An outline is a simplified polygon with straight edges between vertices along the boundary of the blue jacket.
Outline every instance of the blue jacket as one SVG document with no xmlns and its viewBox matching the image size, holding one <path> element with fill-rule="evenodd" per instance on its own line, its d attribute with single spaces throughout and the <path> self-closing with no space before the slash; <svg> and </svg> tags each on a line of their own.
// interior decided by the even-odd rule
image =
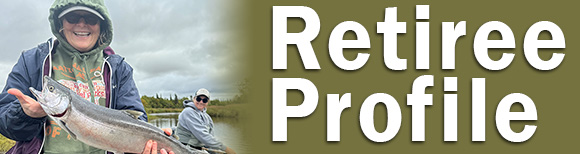
<svg viewBox="0 0 580 154">
<path fill-rule="evenodd" d="M 52 71 L 51 64 L 51 56 L 54 46 L 58 45 L 57 39 L 50 39 L 45 43 L 43 43 L 32 49 L 23 52 L 7 78 L 6 84 L 0 95 L 0 133 L 8 138 L 18 142 L 8 153 L 37 153 L 42 148 L 44 136 L 44 128 L 47 117 L 37 118 L 30 117 L 24 113 L 18 99 L 6 91 L 11 88 L 17 88 L 26 95 L 35 98 L 28 89 L 30 87 L 37 89 L 42 89 L 42 77 L 46 75 L 50 76 Z M 120 110 L 127 109 L 135 110 L 145 113 L 138 91 L 133 79 L 133 70 L 131 66 L 125 62 L 123 57 L 116 55 L 110 46 L 103 50 L 105 59 L 105 64 L 103 67 L 103 72 L 106 88 L 107 107 Z M 146 121 L 148 117 L 144 114 L 140 119 Z"/>
</svg>

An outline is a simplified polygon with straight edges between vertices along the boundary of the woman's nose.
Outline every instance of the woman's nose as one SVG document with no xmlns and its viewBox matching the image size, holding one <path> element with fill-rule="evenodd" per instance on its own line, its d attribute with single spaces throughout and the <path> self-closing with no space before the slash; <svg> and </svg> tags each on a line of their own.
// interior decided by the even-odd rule
<svg viewBox="0 0 580 154">
<path fill-rule="evenodd" d="M 80 26 L 85 26 L 86 24 L 86 22 L 84 18 L 80 18 L 78 23 L 76 24 Z"/>
</svg>

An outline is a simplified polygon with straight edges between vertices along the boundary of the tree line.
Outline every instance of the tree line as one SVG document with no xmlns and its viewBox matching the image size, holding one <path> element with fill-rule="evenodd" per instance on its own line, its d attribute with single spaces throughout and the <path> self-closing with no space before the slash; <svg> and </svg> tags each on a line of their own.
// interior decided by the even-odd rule
<svg viewBox="0 0 580 154">
<path fill-rule="evenodd" d="M 154 95 L 156 96 L 143 96 L 142 95 L 141 100 L 145 108 L 184 108 L 183 104 L 182 102 L 186 100 L 190 100 L 192 96 L 179 98 L 176 93 L 168 99 L 159 96 L 159 94 Z M 236 104 L 246 102 L 248 80 L 247 82 L 247 79 L 237 84 L 239 93 L 231 99 L 229 100 L 224 100 L 212 99 L 209 105 L 210 106 L 223 106 L 231 104 Z"/>
<path fill-rule="evenodd" d="M 159 96 L 159 94 L 156 94 L 156 96 L 143 96 L 142 95 L 141 100 L 145 108 L 184 108 L 183 103 L 183 101 L 187 100 L 191 100 L 190 97 L 186 97 L 178 98 L 177 94 L 174 94 L 172 97 L 168 98 L 164 98 Z M 239 95 L 235 95 L 237 96 L 230 100 L 224 100 L 212 99 L 209 105 L 210 106 L 223 106 L 231 104 L 240 103 L 239 101 L 240 99 Z"/>
</svg>

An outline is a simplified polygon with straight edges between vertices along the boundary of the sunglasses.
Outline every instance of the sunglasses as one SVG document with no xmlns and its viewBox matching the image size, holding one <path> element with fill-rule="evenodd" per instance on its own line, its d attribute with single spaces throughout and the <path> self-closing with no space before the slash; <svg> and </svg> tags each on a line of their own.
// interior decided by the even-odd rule
<svg viewBox="0 0 580 154">
<path fill-rule="evenodd" d="M 199 97 L 196 98 L 196 99 L 198 102 L 203 101 L 203 103 L 207 103 L 209 100 L 210 99 L 206 98 L 203 99 Z"/>
<path fill-rule="evenodd" d="M 100 18 L 92 14 L 81 15 L 73 13 L 68 13 L 68 14 L 64 16 L 64 19 L 71 24 L 77 24 L 80 20 L 82 18 L 84 19 L 86 24 L 92 25 L 96 25 L 100 19 Z"/>
</svg>

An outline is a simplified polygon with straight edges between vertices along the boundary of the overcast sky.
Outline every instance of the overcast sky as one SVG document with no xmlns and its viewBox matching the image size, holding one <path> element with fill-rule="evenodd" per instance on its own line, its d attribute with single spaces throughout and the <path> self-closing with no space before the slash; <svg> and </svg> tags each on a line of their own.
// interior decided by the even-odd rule
<svg viewBox="0 0 580 154">
<path fill-rule="evenodd" d="M 236 0 L 173 0 L 169 1 L 147 0 L 125 0 L 121 1 L 107 0 L 105 2 L 113 22 L 114 37 L 111 46 L 116 53 L 126 58 L 127 62 L 134 68 L 134 78 L 141 95 L 154 96 L 157 92 L 166 98 L 176 93 L 180 98 L 192 95 L 199 88 L 208 88 L 212 94 L 212 98 L 229 99 L 237 93 L 237 83 L 245 77 L 242 73 L 242 54 L 239 45 L 234 44 L 237 36 L 235 32 L 239 29 L 230 17 L 236 10 Z M 16 1 L 0 1 L 0 86 L 4 87 L 7 76 L 23 50 L 30 49 L 52 37 L 48 20 L 49 9 L 53 1 L 41 0 L 20 0 Z"/>
</svg>

